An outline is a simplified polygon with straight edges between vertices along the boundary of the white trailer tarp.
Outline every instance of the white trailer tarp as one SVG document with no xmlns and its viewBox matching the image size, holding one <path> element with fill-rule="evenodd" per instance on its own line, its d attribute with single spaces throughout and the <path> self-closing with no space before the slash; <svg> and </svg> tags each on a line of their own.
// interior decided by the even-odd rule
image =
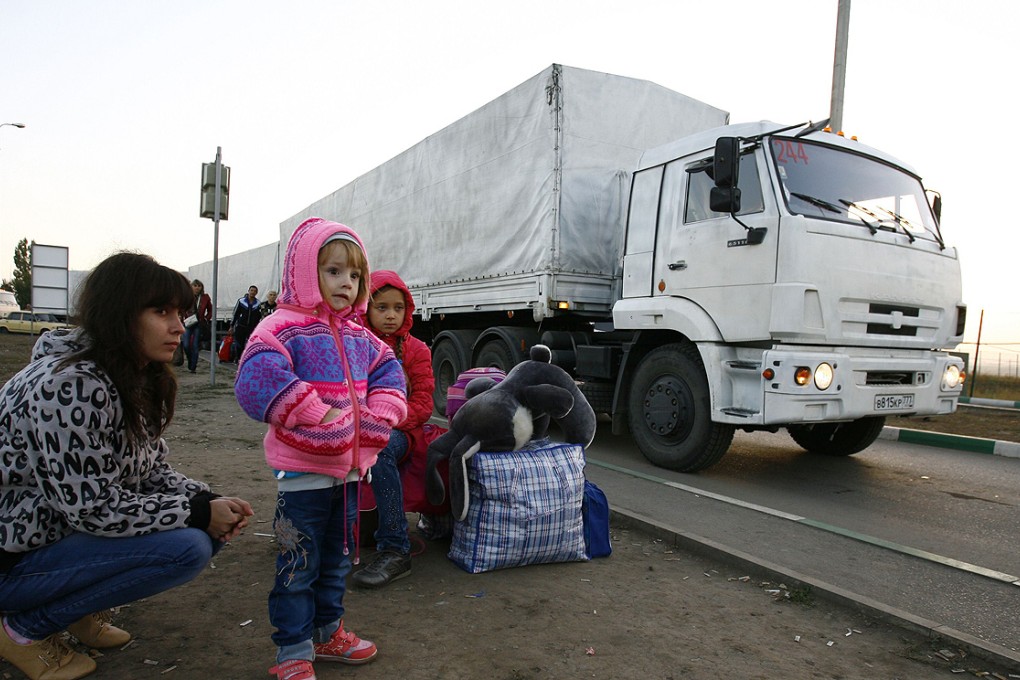
<svg viewBox="0 0 1020 680">
<path fill-rule="evenodd" d="M 284 246 L 296 226 L 307 217 L 318 216 L 348 224 L 364 238 L 372 267 L 397 270 L 412 287 L 512 274 L 573 272 L 618 277 L 630 173 L 643 151 L 691 133 L 728 123 L 728 113 L 651 82 L 563 66 L 554 65 L 281 223 L 281 242 Z"/>
</svg>

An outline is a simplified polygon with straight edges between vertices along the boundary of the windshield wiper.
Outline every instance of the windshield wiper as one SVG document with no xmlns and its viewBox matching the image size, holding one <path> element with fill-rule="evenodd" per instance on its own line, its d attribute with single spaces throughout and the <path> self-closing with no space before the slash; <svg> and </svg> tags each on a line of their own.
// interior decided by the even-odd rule
<svg viewBox="0 0 1020 680">
<path fill-rule="evenodd" d="M 823 199 L 813 196 L 796 192 L 790 192 L 790 195 L 817 207 L 836 213 L 840 215 L 844 214 L 844 210 L 837 205 Z M 853 214 L 847 212 L 847 217 L 854 217 L 867 227 L 872 235 L 876 234 L 878 229 L 859 215 Z M 839 201 L 848 207 L 856 207 L 841 198 Z M 872 214 L 873 219 L 879 219 Z"/>
<path fill-rule="evenodd" d="M 840 203 L 844 205 L 850 210 L 855 210 L 863 213 L 872 219 L 880 225 L 887 221 L 873 211 L 863 206 L 851 201 L 844 199 L 840 199 Z M 854 215 L 867 225 L 872 235 L 876 234 L 878 229 L 874 224 L 867 222 L 864 218 L 859 215 Z M 896 228 L 885 227 L 887 230 Z"/>
<path fill-rule="evenodd" d="M 871 217 L 881 224 L 892 222 L 894 226 L 890 229 L 894 231 L 898 225 L 906 235 L 912 244 L 917 238 L 906 228 L 905 224 L 908 223 L 904 218 L 899 218 L 892 212 L 880 206 L 875 207 L 889 215 L 892 219 L 883 217 L 872 210 L 856 203 L 842 199 L 839 201 L 848 207 L 862 212 Z"/>
<path fill-rule="evenodd" d="M 911 232 L 907 225 L 916 228 L 909 220 L 886 208 L 881 206 L 876 206 L 876 208 L 889 215 L 895 223 L 903 229 L 903 231 L 908 237 L 912 244 L 916 239 Z"/>
<path fill-rule="evenodd" d="M 840 214 L 844 211 L 840 207 L 823 199 L 809 195 L 796 192 L 790 192 L 790 195 L 795 197 L 805 202 L 820 208 L 839 214 Z"/>
</svg>

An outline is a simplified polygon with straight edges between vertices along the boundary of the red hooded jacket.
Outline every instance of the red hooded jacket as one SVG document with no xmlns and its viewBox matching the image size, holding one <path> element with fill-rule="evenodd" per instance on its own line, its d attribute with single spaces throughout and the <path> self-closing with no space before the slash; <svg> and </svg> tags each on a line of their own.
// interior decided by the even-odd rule
<svg viewBox="0 0 1020 680">
<path fill-rule="evenodd" d="M 424 452 L 428 445 L 422 427 L 433 414 L 433 393 L 435 385 L 431 362 L 431 352 L 425 343 L 410 334 L 413 323 L 414 301 L 407 285 L 394 271 L 380 270 L 371 272 L 371 292 L 373 296 L 383 287 L 390 286 L 400 291 L 403 295 L 406 307 L 403 325 L 394 333 L 387 335 L 373 328 L 366 315 L 366 326 L 391 348 L 402 363 L 407 378 L 408 402 L 407 416 L 395 426 L 407 435 L 409 440 L 409 452 Z"/>
<path fill-rule="evenodd" d="M 407 384 L 407 416 L 395 426 L 408 436 L 408 454 L 400 466 L 405 512 L 445 513 L 449 511 L 448 501 L 437 507 L 427 502 L 424 480 L 428 444 L 446 430 L 427 423 L 433 413 L 434 379 L 431 362 L 431 352 L 426 344 L 409 333 L 413 323 L 414 302 L 407 285 L 394 271 L 380 270 L 371 272 L 370 290 L 374 294 L 388 285 L 402 292 L 405 303 L 405 315 L 401 327 L 393 334 L 385 334 L 372 327 L 366 314 L 366 326 L 389 346 L 403 365 Z M 376 507 L 371 487 L 362 487 L 361 510 L 370 510 Z M 440 466 L 440 474 L 446 476 L 446 465 Z"/>
</svg>

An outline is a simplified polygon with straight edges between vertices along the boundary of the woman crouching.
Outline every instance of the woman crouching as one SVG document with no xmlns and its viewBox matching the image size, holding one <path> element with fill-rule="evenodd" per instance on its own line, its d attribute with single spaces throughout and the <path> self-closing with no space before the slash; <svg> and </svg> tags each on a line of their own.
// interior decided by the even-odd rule
<svg viewBox="0 0 1020 680">
<path fill-rule="evenodd" d="M 0 389 L 0 654 L 33 680 L 73 680 L 96 670 L 94 660 L 69 648 L 58 634 L 65 629 L 89 647 L 106 648 L 124 645 L 131 635 L 109 623 L 108 609 L 160 593 L 190 580 L 200 573 L 221 545 L 241 533 L 253 511 L 247 501 L 211 494 L 209 486 L 178 473 L 167 464 L 168 447 L 162 435 L 174 415 L 177 382 L 169 365 L 184 331 L 178 312 L 193 307 L 193 292 L 185 277 L 144 255 L 122 252 L 107 258 L 92 271 L 83 286 L 78 305 L 80 327 L 44 334 L 35 345 L 31 362 Z"/>
</svg>

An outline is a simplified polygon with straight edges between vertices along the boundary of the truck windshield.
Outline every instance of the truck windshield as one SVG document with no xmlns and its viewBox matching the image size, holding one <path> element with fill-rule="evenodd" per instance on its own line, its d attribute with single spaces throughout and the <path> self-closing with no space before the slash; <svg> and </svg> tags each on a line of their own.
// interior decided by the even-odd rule
<svg viewBox="0 0 1020 680">
<path fill-rule="evenodd" d="M 862 225 L 874 233 L 881 230 L 903 233 L 912 241 L 919 239 L 941 242 L 933 216 L 920 181 L 909 173 L 880 161 L 839 149 L 795 138 L 773 137 L 769 143 L 788 209 L 793 213 L 823 219 Z"/>
</svg>

